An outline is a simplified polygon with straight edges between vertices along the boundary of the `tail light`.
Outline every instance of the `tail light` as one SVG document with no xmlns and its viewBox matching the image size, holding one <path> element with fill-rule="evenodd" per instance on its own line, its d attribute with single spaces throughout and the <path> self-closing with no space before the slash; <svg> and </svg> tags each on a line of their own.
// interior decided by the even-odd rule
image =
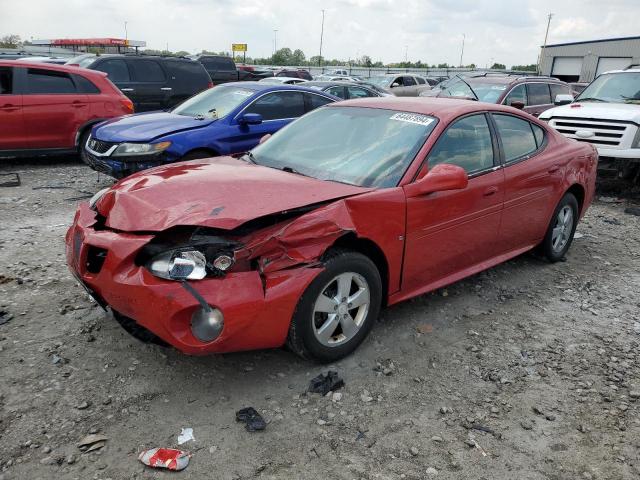
<svg viewBox="0 0 640 480">
<path fill-rule="evenodd" d="M 130 99 L 125 97 L 120 99 L 120 103 L 123 108 L 129 113 L 134 113 L 134 107 L 133 103 Z"/>
</svg>

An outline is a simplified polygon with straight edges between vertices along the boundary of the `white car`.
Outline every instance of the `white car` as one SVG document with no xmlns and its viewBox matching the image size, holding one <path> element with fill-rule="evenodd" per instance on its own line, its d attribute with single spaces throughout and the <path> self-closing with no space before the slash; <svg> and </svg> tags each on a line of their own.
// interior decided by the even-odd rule
<svg viewBox="0 0 640 480">
<path fill-rule="evenodd" d="M 278 84 L 288 84 L 292 85 L 307 82 L 307 80 L 299 78 L 291 77 L 269 77 L 259 80 L 259 82 Z"/>
<path fill-rule="evenodd" d="M 545 121 L 565 136 L 576 140 L 593 144 L 599 152 L 601 169 L 616 170 L 620 178 L 640 180 L 640 68 L 629 68 L 625 70 L 608 71 L 599 76 L 579 94 L 573 103 L 549 109 L 542 113 L 539 118 Z"/>
</svg>

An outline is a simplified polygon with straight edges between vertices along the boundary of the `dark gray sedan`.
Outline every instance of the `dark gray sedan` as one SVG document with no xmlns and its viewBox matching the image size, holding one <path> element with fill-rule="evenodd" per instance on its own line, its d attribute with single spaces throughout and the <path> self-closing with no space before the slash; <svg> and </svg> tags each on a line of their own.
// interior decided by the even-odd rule
<svg viewBox="0 0 640 480">
<path fill-rule="evenodd" d="M 375 97 L 392 96 L 392 94 L 386 92 L 381 89 L 362 83 L 357 83 L 341 81 L 311 81 L 303 83 L 305 87 L 314 88 L 346 100 L 351 99 L 371 97 Z"/>
</svg>

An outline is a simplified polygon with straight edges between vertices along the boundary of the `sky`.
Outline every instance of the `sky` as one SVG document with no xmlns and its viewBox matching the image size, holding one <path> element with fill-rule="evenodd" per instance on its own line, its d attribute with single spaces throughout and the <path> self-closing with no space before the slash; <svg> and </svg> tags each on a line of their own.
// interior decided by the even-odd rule
<svg viewBox="0 0 640 480">
<path fill-rule="evenodd" d="M 232 43 L 248 43 L 248 57 L 268 57 L 273 53 L 275 29 L 278 47 L 301 48 L 308 58 L 319 53 L 322 13 L 325 9 L 323 52 L 325 58 L 353 59 L 365 54 L 384 63 L 403 61 L 406 57 L 412 61 L 459 64 L 464 34 L 465 42 L 463 62 L 481 67 L 497 62 L 508 66 L 535 63 L 544 38 L 548 14 L 553 13 L 548 43 L 554 43 L 639 35 L 640 0 L 307 0 L 11 0 L 0 0 L 0 36 L 17 33 L 24 39 L 107 37 L 124 38 L 126 21 L 129 39 L 146 40 L 148 48 L 198 53 L 204 49 L 212 51 L 229 51 Z"/>
</svg>

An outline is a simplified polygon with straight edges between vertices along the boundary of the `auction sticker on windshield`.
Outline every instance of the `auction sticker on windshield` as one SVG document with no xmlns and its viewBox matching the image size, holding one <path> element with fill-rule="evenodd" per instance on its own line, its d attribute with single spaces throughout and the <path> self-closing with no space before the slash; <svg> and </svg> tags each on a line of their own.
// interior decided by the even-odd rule
<svg viewBox="0 0 640 480">
<path fill-rule="evenodd" d="M 390 117 L 391 120 L 395 120 L 427 126 L 433 123 L 434 119 L 425 115 L 418 114 L 404 113 L 396 113 Z"/>
</svg>

